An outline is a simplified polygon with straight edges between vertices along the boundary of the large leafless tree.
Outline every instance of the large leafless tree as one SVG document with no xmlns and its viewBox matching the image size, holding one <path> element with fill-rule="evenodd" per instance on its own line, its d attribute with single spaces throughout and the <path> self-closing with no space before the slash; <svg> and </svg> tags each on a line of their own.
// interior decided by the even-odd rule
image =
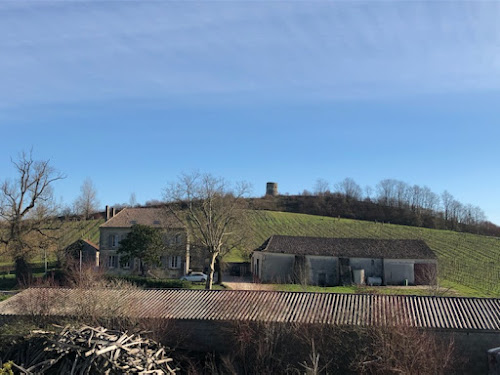
<svg viewBox="0 0 500 375">
<path fill-rule="evenodd" d="M 34 252 L 47 244 L 50 240 L 49 229 L 53 229 L 49 219 L 55 217 L 56 207 L 54 203 L 52 186 L 54 182 L 65 177 L 52 167 L 49 160 L 34 160 L 31 150 L 29 153 L 24 152 L 20 154 L 17 160 L 11 160 L 17 175 L 15 179 L 2 181 L 0 188 L 0 242 L 3 252 L 9 254 L 14 259 L 16 266 L 16 274 L 19 280 L 29 276 L 28 260 Z"/>
<path fill-rule="evenodd" d="M 84 181 L 80 188 L 81 193 L 76 199 L 74 203 L 74 207 L 75 213 L 82 216 L 86 219 L 89 219 L 92 214 L 96 212 L 99 208 L 99 201 L 97 197 L 97 190 L 92 181 L 88 176 Z"/>
<path fill-rule="evenodd" d="M 216 259 L 237 246 L 242 246 L 248 230 L 244 224 L 246 203 L 245 197 L 249 192 L 249 186 L 246 182 L 232 185 L 223 179 L 208 174 L 191 173 L 181 175 L 176 182 L 172 182 L 165 190 L 164 196 L 167 202 L 167 210 L 178 218 L 184 225 L 188 233 L 188 238 L 193 248 L 198 248 L 204 251 L 209 260 L 209 273 L 206 288 L 211 289 L 213 284 Z"/>
<path fill-rule="evenodd" d="M 360 186 L 354 181 L 354 179 L 347 177 L 349 178 L 346 178 L 340 182 L 335 184 L 335 191 L 343 195 L 348 199 L 352 199 L 359 200 L 362 198 L 362 190 Z"/>
</svg>

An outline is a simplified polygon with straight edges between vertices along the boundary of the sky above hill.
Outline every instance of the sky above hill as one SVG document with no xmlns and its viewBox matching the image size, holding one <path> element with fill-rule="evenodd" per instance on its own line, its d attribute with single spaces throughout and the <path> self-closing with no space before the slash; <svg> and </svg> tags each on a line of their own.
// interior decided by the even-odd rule
<svg viewBox="0 0 500 375">
<path fill-rule="evenodd" d="M 280 192 L 294 194 L 313 187 L 319 177 L 333 184 L 349 176 L 364 188 L 388 177 L 430 187 L 436 194 L 448 189 L 459 201 L 481 206 L 490 220 L 500 225 L 500 201 L 497 195 L 500 178 L 499 147 L 500 125 L 500 3 L 490 2 L 224 2 L 47 2 L 0 2 L 0 179 L 14 176 L 10 158 L 33 147 L 36 158 L 49 160 L 68 177 L 55 185 L 55 194 L 65 205 L 73 202 L 84 179 L 89 176 L 97 187 L 101 205 L 127 202 L 132 192 L 140 203 L 162 197 L 162 189 L 180 173 L 198 170 L 254 184 L 253 196 L 263 195 L 266 181 L 278 181 Z"/>
</svg>

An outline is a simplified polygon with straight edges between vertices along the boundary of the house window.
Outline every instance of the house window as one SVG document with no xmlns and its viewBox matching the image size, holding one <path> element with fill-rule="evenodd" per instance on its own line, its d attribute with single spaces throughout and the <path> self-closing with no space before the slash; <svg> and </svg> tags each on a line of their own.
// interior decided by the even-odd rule
<svg viewBox="0 0 500 375">
<path fill-rule="evenodd" d="M 179 234 L 178 233 L 175 237 L 175 243 L 177 244 L 181 244 L 181 235 Z"/>
<path fill-rule="evenodd" d="M 110 255 L 108 258 L 108 267 L 109 269 L 118 268 L 118 256 L 116 255 Z"/>
<path fill-rule="evenodd" d="M 158 220 L 154 220 L 153 224 L 156 225 L 160 225 L 160 221 Z"/>
<path fill-rule="evenodd" d="M 114 235 L 110 235 L 109 240 L 109 245 L 114 248 L 118 246 L 118 244 L 119 240 L 118 235 L 112 234 Z"/>
<path fill-rule="evenodd" d="M 125 263 L 124 263 L 120 266 L 122 266 L 122 268 L 126 269 L 130 269 L 130 266 L 131 262 L 129 257 L 129 260 Z"/>
<path fill-rule="evenodd" d="M 179 256 L 170 256 L 169 259 L 169 268 L 172 269 L 179 269 L 181 264 L 181 257 Z"/>
</svg>

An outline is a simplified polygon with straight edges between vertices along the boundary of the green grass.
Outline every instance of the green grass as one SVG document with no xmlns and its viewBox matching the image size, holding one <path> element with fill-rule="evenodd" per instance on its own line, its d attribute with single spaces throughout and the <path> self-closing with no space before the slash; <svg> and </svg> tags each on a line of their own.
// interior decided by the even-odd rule
<svg viewBox="0 0 500 375">
<path fill-rule="evenodd" d="M 443 286 L 454 288 L 459 294 L 478 296 L 500 297 L 500 238 L 490 237 L 458 232 L 379 223 L 364 221 L 269 211 L 249 211 L 253 235 L 252 242 L 253 248 L 257 248 L 270 236 L 274 234 L 304 236 L 353 238 L 406 239 L 417 239 L 424 240 L 437 255 L 438 260 L 440 279 Z M 245 260 L 240 254 L 234 252 L 231 259 Z"/>
<path fill-rule="evenodd" d="M 56 250 L 57 248 L 62 249 L 79 239 L 86 239 L 96 244 L 99 244 L 99 226 L 105 222 L 102 218 L 97 220 L 77 221 L 71 221 L 65 222 L 57 229 L 51 230 L 49 233 L 50 237 L 57 238 L 57 242 L 53 244 L 47 255 L 48 261 L 52 263 L 57 261 Z M 42 266 L 45 260 L 43 252 L 40 251 L 39 253 L 35 253 L 30 260 L 31 263 L 36 263 L 41 266 Z M 13 266 L 12 258 L 4 255 L 0 257 L 0 266 Z"/>
<path fill-rule="evenodd" d="M 119 279 L 124 280 L 143 288 L 163 288 L 168 289 L 172 288 L 177 289 L 183 288 L 184 289 L 205 289 L 205 283 L 199 283 L 184 281 L 177 279 L 157 279 L 145 277 L 137 276 L 109 276 L 110 279 Z M 213 289 L 220 290 L 226 288 L 216 284 L 213 284 Z"/>
<path fill-rule="evenodd" d="M 352 294 L 376 294 L 399 295 L 420 295 L 424 296 L 429 295 L 444 295 L 451 296 L 449 295 L 475 296 L 474 292 L 472 295 L 466 293 L 458 293 L 454 290 L 444 288 L 437 290 L 430 287 L 428 288 L 421 288 L 407 287 L 403 288 L 383 287 L 355 286 L 346 286 L 324 287 L 294 284 L 274 284 L 273 286 L 275 291 L 304 292 L 337 293 Z"/>
<path fill-rule="evenodd" d="M 241 250 L 237 249 L 233 249 L 233 250 L 223 257 L 223 258 L 226 263 L 233 262 L 244 262 L 249 260 Z"/>
</svg>

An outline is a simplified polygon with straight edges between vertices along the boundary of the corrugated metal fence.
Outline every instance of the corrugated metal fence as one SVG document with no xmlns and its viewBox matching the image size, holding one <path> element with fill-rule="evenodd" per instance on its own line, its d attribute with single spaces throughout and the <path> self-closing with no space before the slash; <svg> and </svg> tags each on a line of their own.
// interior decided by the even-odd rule
<svg viewBox="0 0 500 375">
<path fill-rule="evenodd" d="M 81 299 L 112 300 L 127 307 L 129 314 L 139 318 L 156 318 L 190 320 L 246 321 L 330 324 L 335 325 L 405 325 L 413 327 L 460 330 L 500 331 L 500 298 L 481 298 L 383 295 L 261 291 L 215 291 L 172 289 L 138 290 L 128 291 L 107 289 L 103 290 L 61 289 L 32 288 L 24 291 L 0 303 L 0 315 L 23 315 L 27 313 L 19 302 L 25 300 L 35 301 L 43 295 L 44 299 L 52 304 L 51 313 L 55 315 L 71 315 Z"/>
</svg>

